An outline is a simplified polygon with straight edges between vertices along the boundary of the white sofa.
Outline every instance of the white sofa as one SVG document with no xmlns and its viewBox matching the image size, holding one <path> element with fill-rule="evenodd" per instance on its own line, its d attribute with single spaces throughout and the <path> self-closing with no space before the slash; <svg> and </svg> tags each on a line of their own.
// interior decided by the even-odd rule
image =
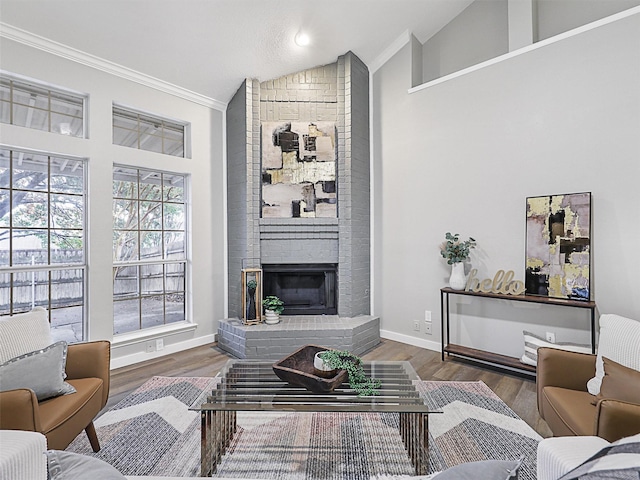
<svg viewBox="0 0 640 480">
<path fill-rule="evenodd" d="M 44 453 L 47 449 L 46 437 L 37 432 L 14 430 L 0 430 L 0 480 L 47 480 L 47 459 Z M 129 480 L 141 479 L 150 480 L 186 480 L 188 477 L 127 476 L 126 476 L 124 477 Z M 194 479 L 199 477 L 190 477 Z"/>
<path fill-rule="evenodd" d="M 537 480 L 556 480 L 581 464 L 605 447 L 611 443 L 597 436 L 569 436 L 567 437 L 555 437 L 543 439 L 538 445 L 537 454 Z"/>
<path fill-rule="evenodd" d="M 589 478 L 638 478 L 632 474 L 640 474 L 640 432 L 638 434 L 622 438 L 612 443 L 602 438 L 595 436 L 571 436 L 546 438 L 539 443 L 537 450 L 537 480 L 556 480 L 570 472 L 572 478 L 581 478 L 589 471 Z"/>
<path fill-rule="evenodd" d="M 0 430 L 0 480 L 47 480 L 47 462 L 45 454 L 46 448 L 46 437 L 40 433 L 34 432 L 11 430 Z M 548 438 L 541 441 L 538 447 L 537 456 L 537 480 L 556 480 L 591 457 L 603 448 L 611 444 L 600 437 L 587 436 L 581 437 L 572 436 Z M 125 476 L 129 480 L 141 479 L 150 480 L 184 480 L 188 477 Z"/>
</svg>

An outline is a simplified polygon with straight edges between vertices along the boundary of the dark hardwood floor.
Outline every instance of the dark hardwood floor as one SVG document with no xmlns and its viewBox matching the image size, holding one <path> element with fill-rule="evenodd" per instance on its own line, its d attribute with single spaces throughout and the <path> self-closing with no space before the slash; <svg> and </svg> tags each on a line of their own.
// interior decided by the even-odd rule
<svg viewBox="0 0 640 480">
<path fill-rule="evenodd" d="M 484 381 L 502 400 L 543 437 L 549 437 L 551 433 L 546 424 L 537 413 L 535 379 L 496 371 L 486 367 L 474 365 L 460 360 L 447 360 L 442 363 L 440 353 L 425 349 L 383 339 L 381 343 L 362 357 L 366 360 L 386 360 L 409 361 L 421 379 L 443 381 Z M 114 405 L 153 376 L 215 376 L 230 357 L 221 350 L 214 343 L 112 371 L 110 395 L 107 409 Z"/>
</svg>

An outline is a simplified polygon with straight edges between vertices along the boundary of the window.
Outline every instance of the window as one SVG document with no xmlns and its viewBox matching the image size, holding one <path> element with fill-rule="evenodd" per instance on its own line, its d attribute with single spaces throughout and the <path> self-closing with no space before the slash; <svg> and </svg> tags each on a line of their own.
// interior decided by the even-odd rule
<svg viewBox="0 0 640 480">
<path fill-rule="evenodd" d="M 72 93 L 33 82 L 18 79 L 2 74 L 0 78 L 0 122 L 50 132 L 78 137 L 84 137 L 84 111 L 85 97 Z"/>
<path fill-rule="evenodd" d="M 85 161 L 81 159 L 0 147 L 0 315 L 11 315 L 31 310 L 34 306 L 42 306 L 48 310 L 54 339 L 74 342 L 84 340 L 86 275 L 85 230 L 86 218 Z"/>
<path fill-rule="evenodd" d="M 185 157 L 185 124 L 138 112 L 113 105 L 113 144 L 181 157 Z"/>
<path fill-rule="evenodd" d="M 113 180 L 114 335 L 169 324 L 186 320 L 185 297 L 187 273 L 185 175 L 115 165 Z"/>
</svg>

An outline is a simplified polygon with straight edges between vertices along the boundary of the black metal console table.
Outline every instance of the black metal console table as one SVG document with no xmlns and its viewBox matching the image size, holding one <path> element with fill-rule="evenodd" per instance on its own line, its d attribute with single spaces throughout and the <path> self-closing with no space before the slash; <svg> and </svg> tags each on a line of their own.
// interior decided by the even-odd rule
<svg viewBox="0 0 640 480">
<path fill-rule="evenodd" d="M 449 295 L 461 295 L 504 300 L 586 309 L 590 310 L 590 328 L 592 353 L 595 353 L 595 316 L 596 304 L 592 301 L 584 301 L 527 295 L 511 295 L 455 290 L 447 287 L 441 289 L 441 336 L 442 360 L 445 361 L 445 353 L 473 360 L 477 360 L 510 370 L 514 370 L 531 375 L 535 375 L 536 367 L 521 363 L 518 358 L 508 356 L 455 344 L 450 343 L 449 314 Z"/>
</svg>

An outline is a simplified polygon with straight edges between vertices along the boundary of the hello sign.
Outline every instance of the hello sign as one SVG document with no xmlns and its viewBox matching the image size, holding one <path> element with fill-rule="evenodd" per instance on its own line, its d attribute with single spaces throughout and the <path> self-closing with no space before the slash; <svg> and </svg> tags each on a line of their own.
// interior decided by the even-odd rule
<svg viewBox="0 0 640 480">
<path fill-rule="evenodd" d="M 512 280 L 515 273 L 511 270 L 505 273 L 504 270 L 499 270 L 495 275 L 493 279 L 488 278 L 483 280 L 476 279 L 477 269 L 472 269 L 469 275 L 465 289 L 465 291 L 511 295 L 519 295 L 525 293 L 525 287 L 524 282 L 517 280 Z"/>
</svg>

